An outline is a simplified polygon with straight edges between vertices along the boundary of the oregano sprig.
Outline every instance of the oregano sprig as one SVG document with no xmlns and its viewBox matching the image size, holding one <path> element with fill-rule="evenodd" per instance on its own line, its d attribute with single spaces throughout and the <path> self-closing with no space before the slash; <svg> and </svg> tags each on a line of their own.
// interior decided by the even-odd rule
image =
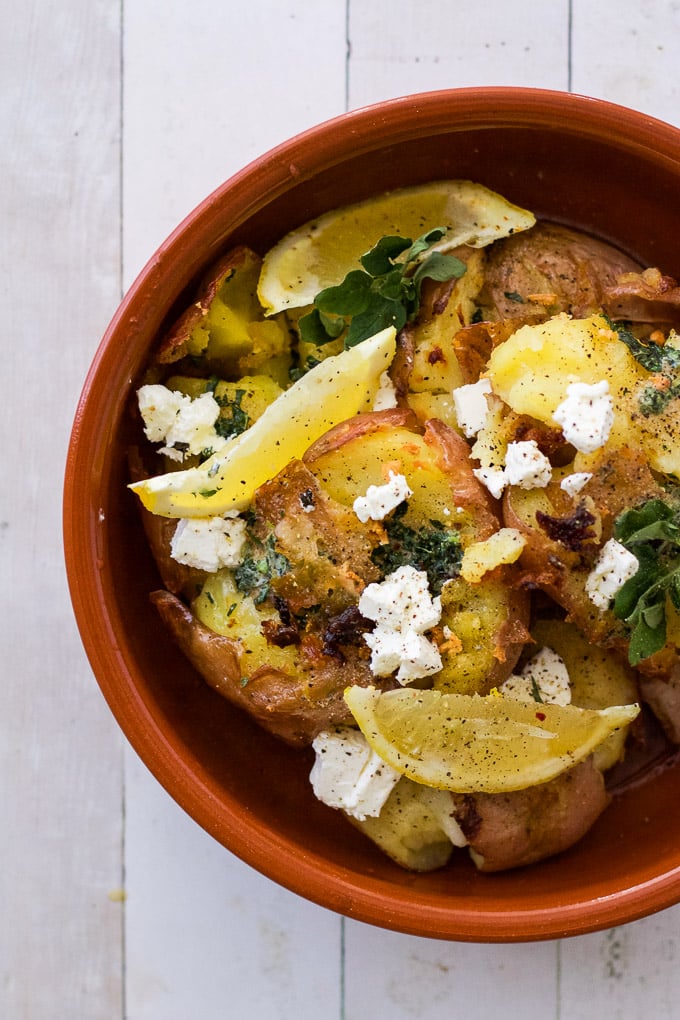
<svg viewBox="0 0 680 1020">
<path fill-rule="evenodd" d="M 639 566 L 636 574 L 621 587 L 614 601 L 614 615 L 625 622 L 630 629 L 629 662 L 634 666 L 663 648 L 666 642 L 666 595 L 674 607 L 680 613 L 680 511 L 661 499 L 655 498 L 621 514 L 615 524 L 614 535 L 638 560 Z"/>
<path fill-rule="evenodd" d="M 393 326 L 398 330 L 415 318 L 419 310 L 422 284 L 425 278 L 443 282 L 462 276 L 466 269 L 465 263 L 453 256 L 434 251 L 422 260 L 422 255 L 445 235 L 445 228 L 436 227 L 414 240 L 394 235 L 383 236 L 360 260 L 362 269 L 351 270 L 340 284 L 323 289 L 315 298 L 313 310 L 299 320 L 301 340 L 318 346 L 336 339 L 346 331 L 343 344 L 346 349 L 355 346 L 385 328 Z"/>
</svg>

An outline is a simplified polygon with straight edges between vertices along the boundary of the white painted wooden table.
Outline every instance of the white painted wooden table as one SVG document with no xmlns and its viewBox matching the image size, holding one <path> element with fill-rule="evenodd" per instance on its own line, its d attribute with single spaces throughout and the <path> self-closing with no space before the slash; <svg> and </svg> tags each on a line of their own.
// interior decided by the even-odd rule
<svg viewBox="0 0 680 1020">
<path fill-rule="evenodd" d="M 60 521 L 61 478 L 70 422 L 87 365 L 122 293 L 157 245 L 197 202 L 240 166 L 286 137 L 346 109 L 414 91 L 481 84 L 510 84 L 565 89 L 613 100 L 680 124 L 680 3 L 659 0 L 393 0 L 76 0 L 1 0 L 0 69 L 0 298 L 2 302 L 2 471 L 0 475 L 0 550 L 3 582 L 0 876 L 0 1017 L 12 1020 L 212 1020 L 235 1017 L 277 1018 L 487 1018 L 671 1018 L 680 1016 L 680 907 L 613 931 L 560 942 L 505 946 L 449 944 L 394 934 L 342 919 L 273 885 L 225 852 L 179 810 L 126 746 L 93 681 L 72 620 L 62 564 Z"/>
</svg>

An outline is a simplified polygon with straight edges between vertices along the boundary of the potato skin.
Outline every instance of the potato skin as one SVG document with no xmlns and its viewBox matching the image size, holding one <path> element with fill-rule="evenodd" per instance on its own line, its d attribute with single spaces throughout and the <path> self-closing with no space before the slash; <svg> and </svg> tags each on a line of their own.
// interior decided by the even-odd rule
<svg viewBox="0 0 680 1020">
<path fill-rule="evenodd" d="M 554 855 L 566 849 L 583 837 L 610 802 L 602 775 L 594 766 L 590 758 L 550 782 L 508 794 L 454 794 L 455 815 L 469 843 L 472 857 L 479 871 L 491 872 L 520 867 Z"/>
<path fill-rule="evenodd" d="M 636 272 L 641 267 L 617 249 L 596 239 L 554 223 L 540 222 L 529 231 L 520 233 L 495 244 L 489 254 L 482 302 L 491 309 L 491 318 L 520 320 L 526 323 L 542 321 L 548 315 L 566 312 L 579 319 L 599 310 L 603 305 L 608 288 L 614 286 L 622 274 Z"/>
<path fill-rule="evenodd" d="M 578 495 L 592 510 L 601 533 L 597 541 L 585 541 L 579 550 L 569 548 L 562 542 L 550 537 L 536 520 L 534 503 L 538 500 L 545 504 L 548 511 L 558 517 L 574 509 L 574 505 L 561 491 L 557 482 L 552 482 L 546 489 L 528 492 L 515 488 L 508 489 L 503 498 L 503 520 L 506 526 L 516 528 L 527 540 L 519 562 L 524 572 L 523 583 L 542 590 L 567 612 L 569 620 L 573 621 L 590 641 L 626 652 L 627 644 L 623 627 L 610 612 L 600 612 L 591 601 L 585 589 L 585 584 L 600 547 L 612 535 L 615 518 L 627 508 L 663 493 L 649 469 L 643 453 L 638 449 L 625 447 L 614 451 L 603 451 L 590 465 L 593 476 Z"/>
<path fill-rule="evenodd" d="M 340 666 L 332 660 L 294 675 L 272 667 L 261 667 L 245 680 L 241 663 L 243 648 L 239 641 L 218 634 L 203 625 L 177 597 L 166 591 L 156 591 L 149 596 L 181 650 L 210 686 L 233 704 L 243 709 L 265 729 L 292 746 L 305 747 L 323 730 L 352 721 L 352 716 L 343 699 L 343 690 L 348 684 L 375 685 L 376 681 L 367 666 L 359 661 L 347 661 Z"/>
<path fill-rule="evenodd" d="M 191 306 L 185 310 L 161 341 L 155 353 L 156 361 L 161 364 L 171 364 L 182 359 L 188 352 L 191 335 L 196 326 L 206 318 L 211 304 L 215 298 L 222 284 L 234 274 L 260 264 L 259 256 L 243 245 L 230 251 L 211 267 L 201 284 L 197 298 Z"/>
</svg>

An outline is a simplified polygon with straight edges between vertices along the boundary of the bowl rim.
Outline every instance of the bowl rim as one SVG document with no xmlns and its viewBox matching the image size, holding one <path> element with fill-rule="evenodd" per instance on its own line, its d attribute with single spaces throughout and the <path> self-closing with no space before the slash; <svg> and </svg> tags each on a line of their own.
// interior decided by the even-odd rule
<svg viewBox="0 0 680 1020">
<path fill-rule="evenodd" d="M 128 288 L 96 350 L 77 404 L 66 460 L 63 502 L 63 539 L 69 591 L 81 639 L 99 687 L 129 743 L 162 786 L 190 816 L 225 847 L 270 879 L 311 901 L 357 920 L 415 935 L 460 941 L 515 942 L 583 934 L 640 918 L 680 901 L 680 855 L 678 866 L 626 888 L 585 900 L 578 898 L 549 908 L 471 911 L 452 902 L 444 907 L 434 896 L 411 896 L 405 886 L 396 898 L 394 885 L 364 873 L 359 887 L 353 870 L 332 865 L 313 852 L 301 856 L 298 847 L 253 818 L 245 828 L 239 801 L 225 794 L 219 820 L 214 815 L 215 799 L 210 780 L 197 759 L 182 757 L 135 687 L 121 639 L 106 616 L 92 609 L 101 604 L 92 507 L 84 506 L 75 493 L 78 477 L 92 468 L 95 455 L 87 431 L 92 417 L 91 400 L 102 387 L 102 376 L 111 358 L 111 342 L 143 301 L 150 301 L 171 254 L 210 229 L 224 195 L 231 192 L 239 208 L 242 223 L 296 182 L 309 178 L 346 157 L 346 133 L 355 136 L 354 154 L 367 152 L 414 137 L 412 113 L 418 111 L 418 135 L 477 127 L 497 128 L 511 116 L 513 125 L 539 126 L 549 118 L 574 134 L 592 138 L 609 132 L 631 151 L 647 151 L 680 171 L 680 130 L 651 116 L 604 100 L 562 91 L 508 86 L 490 86 L 415 93 L 375 103 L 329 118 L 272 148 L 229 177 L 195 207 L 164 240 Z M 455 121 L 447 122 L 444 116 L 455 110 Z M 427 911 L 427 927 L 421 922 L 424 905 Z M 261 198 L 266 178 L 266 201 Z"/>
</svg>

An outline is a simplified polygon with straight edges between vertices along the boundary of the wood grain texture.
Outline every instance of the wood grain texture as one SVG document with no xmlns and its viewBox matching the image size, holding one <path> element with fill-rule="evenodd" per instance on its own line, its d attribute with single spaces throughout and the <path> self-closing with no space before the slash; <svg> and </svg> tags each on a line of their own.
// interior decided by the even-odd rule
<svg viewBox="0 0 680 1020">
<path fill-rule="evenodd" d="M 60 513 L 63 464 L 74 408 L 85 373 L 105 324 L 119 299 L 119 4 L 79 2 L 5 5 L 0 46 L 0 86 L 3 148 L 2 163 L 0 269 L 4 342 L 1 415 L 4 444 L 1 502 L 0 558 L 3 580 L 3 713 L 0 750 L 0 782 L 3 822 L 0 832 L 0 1015 L 9 1018 L 85 1017 L 106 1020 L 122 1014 L 122 911 L 108 896 L 122 881 L 122 741 L 85 662 L 70 609 L 63 566 Z"/>
<path fill-rule="evenodd" d="M 122 740 L 91 678 L 72 620 L 62 564 L 59 511 L 63 462 L 73 410 L 88 364 L 119 296 L 160 242 L 190 209 L 223 180 L 272 145 L 345 109 L 420 90 L 483 84 L 508 84 L 567 89 L 620 102 L 677 123 L 680 80 L 675 63 L 680 25 L 680 3 L 570 0 L 485 0 L 472 11 L 458 0 L 369 0 L 167 1 L 121 0 L 36 0 L 6 8 L 0 40 L 0 101 L 3 183 L 0 193 L 0 287 L 6 343 L 0 420 L 6 440 L 0 495 L 0 561 L 5 579 L 2 621 L 5 709 L 0 727 L 0 789 L 6 816 L 0 834 L 0 1016 L 15 1020 L 181 1020 L 252 1016 L 262 1020 L 363 1020 L 364 1016 L 427 1020 L 454 1012 L 479 1020 L 498 1014 L 510 1020 L 635 1020 L 640 1014 L 674 1020 L 680 991 L 679 906 L 622 928 L 559 942 L 506 946 L 448 944 L 401 935 L 342 919 L 278 887 L 224 851 L 172 802 Z M 40 279 L 40 315 L 26 301 L 28 282 Z M 115 903 L 124 881 L 126 900 Z"/>
</svg>

